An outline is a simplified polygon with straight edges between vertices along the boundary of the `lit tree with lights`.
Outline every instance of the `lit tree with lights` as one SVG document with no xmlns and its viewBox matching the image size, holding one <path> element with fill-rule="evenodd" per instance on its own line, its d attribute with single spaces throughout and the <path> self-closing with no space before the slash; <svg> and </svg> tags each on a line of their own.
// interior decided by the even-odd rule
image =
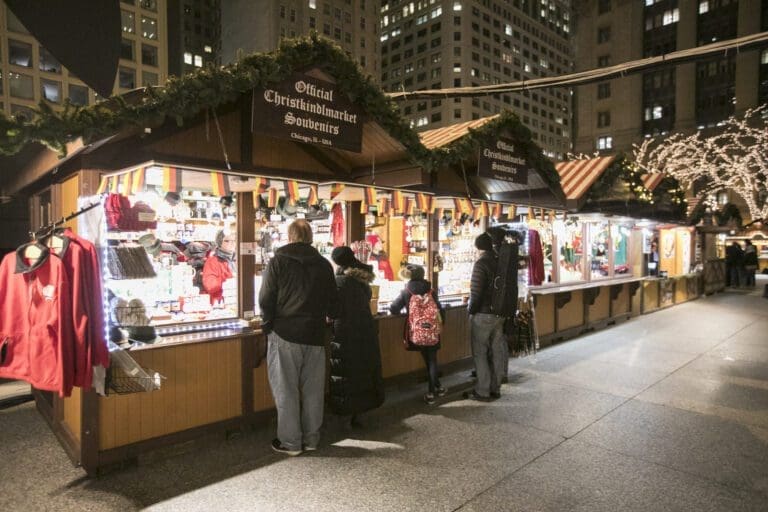
<svg viewBox="0 0 768 512">
<path fill-rule="evenodd" d="M 742 118 L 731 117 L 718 126 L 716 135 L 705 135 L 701 130 L 689 135 L 675 134 L 662 140 L 648 139 L 641 144 L 634 146 L 634 163 L 648 173 L 665 173 L 674 177 L 687 188 L 695 183 L 702 188 L 701 192 L 706 198 L 724 190 L 731 190 L 743 199 L 753 220 L 768 218 L 768 104 L 747 111 Z"/>
</svg>

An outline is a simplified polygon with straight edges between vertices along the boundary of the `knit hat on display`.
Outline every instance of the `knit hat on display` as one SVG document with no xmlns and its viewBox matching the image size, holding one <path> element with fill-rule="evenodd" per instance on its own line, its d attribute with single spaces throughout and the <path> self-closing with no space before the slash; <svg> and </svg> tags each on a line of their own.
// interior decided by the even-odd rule
<svg viewBox="0 0 768 512">
<path fill-rule="evenodd" d="M 138 243 L 145 248 L 146 252 L 156 257 L 160 253 L 161 249 L 161 242 L 152 234 L 147 234 L 142 236 L 138 239 Z"/>
<path fill-rule="evenodd" d="M 483 233 L 476 237 L 474 244 L 476 248 L 483 251 L 491 251 L 493 248 L 493 241 L 490 235 L 486 233 Z"/>
</svg>

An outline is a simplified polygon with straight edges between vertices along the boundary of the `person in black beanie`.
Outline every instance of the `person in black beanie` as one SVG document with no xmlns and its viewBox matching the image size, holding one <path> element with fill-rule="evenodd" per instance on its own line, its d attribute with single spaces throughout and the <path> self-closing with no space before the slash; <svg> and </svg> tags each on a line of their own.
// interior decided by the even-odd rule
<svg viewBox="0 0 768 512">
<path fill-rule="evenodd" d="M 475 246 L 482 253 L 474 265 L 471 277 L 468 310 L 470 322 L 471 347 L 477 375 L 477 380 L 473 391 L 465 393 L 463 397 L 475 400 L 486 401 L 500 396 L 501 381 L 505 373 L 506 358 L 505 339 L 503 328 L 505 318 L 492 313 L 491 309 L 493 289 L 493 282 L 498 266 L 498 258 L 493 248 L 493 240 L 487 232 L 476 237 Z"/>
<path fill-rule="evenodd" d="M 351 415 L 351 424 L 355 426 L 359 425 L 359 414 L 381 406 L 384 401 L 384 392 L 379 344 L 376 325 L 369 306 L 372 295 L 370 284 L 375 278 L 372 267 L 359 261 L 349 246 L 340 246 L 332 251 L 331 258 L 337 266 L 335 279 L 338 291 L 339 307 L 333 323 L 333 338 L 331 344 L 331 353 L 330 408 L 336 414 L 343 416 Z"/>
</svg>

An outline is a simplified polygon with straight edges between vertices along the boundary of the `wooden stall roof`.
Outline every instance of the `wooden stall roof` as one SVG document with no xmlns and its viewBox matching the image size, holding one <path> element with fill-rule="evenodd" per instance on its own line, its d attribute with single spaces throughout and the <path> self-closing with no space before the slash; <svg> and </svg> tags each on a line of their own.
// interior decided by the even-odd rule
<svg viewBox="0 0 768 512">
<path fill-rule="evenodd" d="M 559 187 L 551 187 L 543 177 L 539 169 L 531 169 L 528 174 L 527 184 L 521 184 L 477 176 L 475 171 L 476 161 L 466 162 L 465 168 L 469 182 L 484 198 L 494 201 L 504 201 L 540 207 L 553 208 L 565 208 L 564 198 Z M 448 147 L 469 134 L 473 130 L 489 127 L 490 123 L 502 121 L 502 116 L 499 114 L 418 133 L 422 143 L 428 150 L 436 150 Z"/>
<path fill-rule="evenodd" d="M 642 183 L 649 191 L 653 192 L 660 183 L 664 180 L 665 176 L 663 173 L 655 173 L 651 174 L 645 174 L 641 176 Z"/>
<path fill-rule="evenodd" d="M 616 157 L 612 155 L 586 159 L 581 159 L 561 162 L 556 164 L 555 167 L 560 176 L 562 188 L 566 198 L 569 209 L 577 209 L 582 203 L 586 193 L 595 182 L 612 163 Z"/>
</svg>

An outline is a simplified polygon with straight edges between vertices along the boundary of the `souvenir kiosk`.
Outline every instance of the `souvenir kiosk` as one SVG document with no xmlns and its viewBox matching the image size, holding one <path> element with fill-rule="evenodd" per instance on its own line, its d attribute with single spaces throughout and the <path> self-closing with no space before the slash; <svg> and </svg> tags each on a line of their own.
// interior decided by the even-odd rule
<svg viewBox="0 0 768 512">
<path fill-rule="evenodd" d="M 105 205 L 84 222 L 69 224 L 93 238 L 103 250 L 105 316 L 111 326 L 106 336 L 125 349 L 151 381 L 131 380 L 113 358 L 103 395 L 78 388 L 66 399 L 37 391 L 36 402 L 73 461 L 89 472 L 131 459 L 148 450 L 255 422 L 273 410 L 263 357 L 266 345 L 254 310 L 260 268 L 281 240 L 282 226 L 292 215 L 318 219 L 315 232 L 322 250 L 342 230 L 346 242 L 365 238 L 365 215 L 361 214 L 363 198 L 333 198 L 334 187 L 376 168 L 414 168 L 413 157 L 427 154 L 414 133 L 395 115 L 383 94 L 360 75 L 356 65 L 333 45 L 318 39 L 286 43 L 278 53 L 253 55 L 232 66 L 183 78 L 149 94 L 132 93 L 129 101 L 92 107 L 89 111 L 100 124 L 116 127 L 98 140 L 68 142 L 66 157 L 38 144 L 25 147 L 6 188 L 16 194 L 28 195 L 33 228 L 78 210 L 78 205 L 98 198 Z M 232 271 L 215 290 L 196 280 L 200 259 L 219 257 L 212 243 L 234 244 L 234 260 L 221 262 Z M 402 362 L 399 334 L 380 326 L 383 351 L 391 337 L 397 357 L 384 358 L 385 376 L 410 372 L 417 366 Z M 337 203 L 343 208 L 334 227 L 331 211 Z"/>
</svg>

